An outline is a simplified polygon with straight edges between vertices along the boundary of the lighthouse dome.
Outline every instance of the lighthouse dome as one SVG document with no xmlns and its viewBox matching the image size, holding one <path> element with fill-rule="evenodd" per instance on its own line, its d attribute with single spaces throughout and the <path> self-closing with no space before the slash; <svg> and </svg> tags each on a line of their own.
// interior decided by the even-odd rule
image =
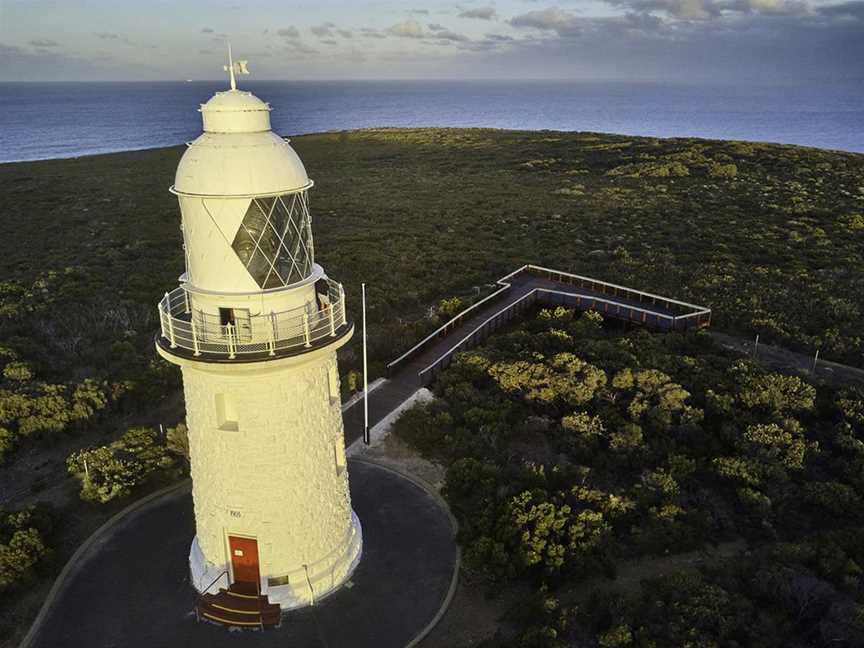
<svg viewBox="0 0 864 648">
<path fill-rule="evenodd" d="M 174 191 L 180 195 L 226 197 L 284 194 L 307 189 L 311 184 L 301 160 L 289 143 L 270 130 L 269 105 L 248 91 L 231 90 L 217 93 L 199 109 L 203 118 L 204 133 L 189 145 L 176 170 Z"/>
<path fill-rule="evenodd" d="M 249 92 L 234 89 L 216 93 L 211 99 L 201 106 L 200 111 L 202 115 L 205 132 L 228 133 L 269 131 L 271 127 L 269 117 L 270 105 Z"/>
</svg>

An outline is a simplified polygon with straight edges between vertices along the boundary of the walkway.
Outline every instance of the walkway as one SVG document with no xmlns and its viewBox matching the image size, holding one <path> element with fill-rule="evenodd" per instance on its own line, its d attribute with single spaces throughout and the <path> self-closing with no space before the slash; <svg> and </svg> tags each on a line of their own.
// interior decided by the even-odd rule
<svg viewBox="0 0 864 648">
<path fill-rule="evenodd" d="M 710 325 L 710 309 L 594 279 L 528 264 L 499 280 L 500 289 L 460 313 L 401 356 L 388 365 L 389 379 L 369 394 L 369 425 L 373 427 L 421 387 L 429 384 L 449 363 L 455 353 L 477 346 L 494 332 L 537 304 L 570 306 L 583 310 L 594 309 L 612 319 L 619 319 L 661 331 L 693 329 Z M 343 412 L 346 444 L 362 437 L 364 424 L 363 402 L 361 398 Z"/>
</svg>

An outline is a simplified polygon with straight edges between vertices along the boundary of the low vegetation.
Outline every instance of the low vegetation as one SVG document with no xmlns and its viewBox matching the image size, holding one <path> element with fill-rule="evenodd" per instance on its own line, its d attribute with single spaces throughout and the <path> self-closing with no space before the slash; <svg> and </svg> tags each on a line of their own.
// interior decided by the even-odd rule
<svg viewBox="0 0 864 648">
<path fill-rule="evenodd" d="M 313 210 L 317 257 L 332 276 L 345 282 L 352 313 L 359 307 L 359 279 L 368 282 L 371 373 L 380 373 L 384 363 L 487 288 L 491 281 L 526 262 L 544 264 L 712 306 L 716 327 L 835 359 L 862 366 L 860 325 L 864 287 L 864 156 L 796 147 L 687 139 L 636 138 L 595 134 L 443 129 L 384 129 L 302 136 L 292 140 L 316 183 Z M 4 364 L 0 401 L 0 447 L 6 456 L 24 439 L 90 428 L 104 407 L 139 408 L 160 401 L 179 387 L 178 372 L 153 356 L 152 337 L 158 326 L 155 303 L 183 269 L 177 200 L 167 191 L 183 149 L 174 148 L 64 160 L 0 165 L 0 184 L 7 198 L 2 218 L 14 236 L 0 240 L 0 359 Z M 342 356 L 344 374 L 358 370 L 357 339 Z M 72 395 L 79 387 L 95 397 L 77 414 Z M 22 409 L 13 402 L 20 396 L 33 405 Z"/>
<path fill-rule="evenodd" d="M 105 446 L 84 449 L 70 455 L 66 461 L 67 471 L 81 482 L 80 498 L 92 502 L 103 503 L 130 495 L 133 490 L 158 474 L 164 478 L 177 477 L 186 474 L 185 467 L 188 460 L 188 446 L 185 425 L 181 424 L 175 428 L 169 429 L 163 439 L 157 430 L 149 428 L 131 428 L 116 441 Z"/>
<path fill-rule="evenodd" d="M 0 598 L 27 583 L 51 556 L 52 552 L 48 544 L 54 521 L 52 513 L 48 507 L 41 506 L 18 510 L 0 511 Z"/>
<path fill-rule="evenodd" d="M 525 263 L 544 264 L 714 307 L 714 327 L 841 361 L 862 366 L 861 314 L 864 307 L 864 156 L 794 147 L 687 139 L 638 138 L 596 134 L 442 129 L 382 129 L 301 136 L 292 140 L 316 184 L 312 202 L 317 258 L 332 277 L 345 282 L 350 312 L 359 315 L 360 280 L 368 283 L 371 374 L 461 308 L 489 292 L 491 281 Z M 155 304 L 183 270 L 178 205 L 168 190 L 183 148 L 176 148 L 0 166 L 5 237 L 0 238 L 0 488 L 4 507 L 44 497 L 57 503 L 56 564 L 62 564 L 85 534 L 128 497 L 175 475 L 183 460 L 151 472 L 149 460 L 132 459 L 115 442 L 132 428 L 174 427 L 183 417 L 179 372 L 155 356 L 152 339 L 158 327 Z M 756 467 L 744 449 L 763 448 L 794 478 L 803 432 L 774 420 L 754 423 L 781 427 L 756 428 L 710 472 L 756 510 L 775 497 L 747 479 L 763 480 L 777 468 Z M 605 505 L 550 485 L 547 499 L 520 501 L 512 516 L 534 520 L 538 505 L 565 519 L 587 506 L 574 547 L 555 539 L 569 565 L 572 552 L 599 546 L 635 513 L 603 509 Z M 607 443 L 616 458 L 649 439 L 658 399 L 680 397 L 657 376 L 634 376 L 634 387 L 620 388 L 622 400 L 641 393 L 649 412 L 619 425 L 569 412 L 574 430 L 586 428 L 585 443 Z M 606 394 L 615 375 L 604 365 L 573 351 L 572 356 L 541 363 L 529 359 L 537 380 L 523 384 L 520 366 L 500 366 L 499 378 L 514 394 L 529 389 L 542 404 L 545 379 L 558 385 L 601 368 L 607 382 L 593 387 Z M 514 573 L 542 569 L 560 558 L 535 538 L 522 549 L 504 544 Z M 4 600 L 0 639 L 27 626 L 41 594 L 35 589 L 30 601 Z M 340 356 L 345 390 L 360 386 L 358 335 Z M 675 425 L 699 425 L 694 410 L 693 397 L 665 413 Z M 671 502 L 656 501 L 657 519 L 681 520 Z M 94 460 L 92 475 L 72 458 L 68 477 L 66 459 L 84 450 Z M 474 555 L 502 550 L 497 543 L 476 544 Z M 44 464 L 51 469 L 32 480 L 26 476 Z M 586 393 L 572 393 L 567 403 L 575 408 Z M 649 525 L 640 543 L 656 537 Z M 805 442 L 802 462 L 813 452 Z"/>
<path fill-rule="evenodd" d="M 798 377 L 768 372 L 747 359 L 724 352 L 705 333 L 664 335 L 604 326 L 599 314 L 560 309 L 542 311 L 534 318 L 490 340 L 483 348 L 460 354 L 435 384 L 436 401 L 412 409 L 397 422 L 396 433 L 447 467 L 444 494 L 458 520 L 465 567 L 497 588 L 506 583 L 530 583 L 536 593 L 509 616 L 500 636 L 488 642 L 489 646 L 535 647 L 594 646 L 861 646 L 864 635 L 864 393 L 812 385 Z M 611 588 L 620 564 L 743 542 L 744 550 L 691 567 L 678 566 L 633 588 Z M 586 596 L 584 581 L 595 582 Z"/>
</svg>

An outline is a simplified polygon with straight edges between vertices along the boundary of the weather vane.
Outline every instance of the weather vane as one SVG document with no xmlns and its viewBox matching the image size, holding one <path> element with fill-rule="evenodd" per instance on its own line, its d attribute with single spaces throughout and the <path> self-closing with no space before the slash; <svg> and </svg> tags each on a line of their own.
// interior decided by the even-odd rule
<svg viewBox="0 0 864 648">
<path fill-rule="evenodd" d="M 228 65 L 223 66 L 223 69 L 229 73 L 231 90 L 236 90 L 236 82 L 235 75 L 248 75 L 249 73 L 247 66 L 248 61 L 246 60 L 233 61 L 230 41 L 228 44 Z"/>
</svg>

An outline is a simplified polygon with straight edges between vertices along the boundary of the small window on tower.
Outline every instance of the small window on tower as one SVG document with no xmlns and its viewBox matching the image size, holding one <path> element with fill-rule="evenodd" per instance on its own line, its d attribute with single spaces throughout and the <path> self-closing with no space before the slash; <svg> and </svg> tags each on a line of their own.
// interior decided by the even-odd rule
<svg viewBox="0 0 864 648">
<path fill-rule="evenodd" d="M 345 448 L 343 440 L 341 438 L 336 440 L 334 445 L 335 457 L 335 462 L 337 475 L 341 475 L 344 471 L 346 466 L 346 459 Z"/>
<path fill-rule="evenodd" d="M 330 367 L 328 374 L 329 400 L 331 405 L 337 404 L 340 400 L 339 385 L 339 379 L 337 366 L 335 364 Z"/>
<path fill-rule="evenodd" d="M 217 425 L 219 429 L 229 431 L 238 431 L 239 427 L 236 406 L 233 395 L 221 393 L 216 395 L 215 402 L 217 421 Z"/>
</svg>

